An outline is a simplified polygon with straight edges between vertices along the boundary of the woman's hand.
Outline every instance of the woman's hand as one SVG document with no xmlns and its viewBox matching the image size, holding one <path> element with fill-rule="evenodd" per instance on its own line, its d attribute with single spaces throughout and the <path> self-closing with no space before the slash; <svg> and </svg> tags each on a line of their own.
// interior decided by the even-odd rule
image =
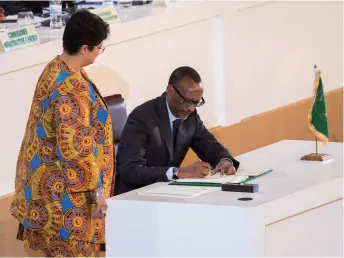
<svg viewBox="0 0 344 258">
<path fill-rule="evenodd" d="M 103 189 L 102 188 L 94 191 L 94 199 L 96 203 L 96 209 L 93 213 L 92 215 L 94 216 L 101 215 L 105 215 L 108 208 L 106 201 L 106 200 Z"/>
</svg>

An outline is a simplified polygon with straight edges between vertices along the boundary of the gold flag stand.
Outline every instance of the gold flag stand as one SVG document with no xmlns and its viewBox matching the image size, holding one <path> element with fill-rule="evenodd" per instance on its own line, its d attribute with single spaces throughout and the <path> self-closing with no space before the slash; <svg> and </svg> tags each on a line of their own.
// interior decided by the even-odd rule
<svg viewBox="0 0 344 258">
<path fill-rule="evenodd" d="M 331 155 L 322 153 L 318 153 L 318 139 L 316 130 L 313 125 L 313 128 L 311 127 L 312 132 L 316 135 L 315 138 L 315 142 L 316 144 L 315 149 L 315 153 L 308 154 L 301 157 L 301 160 L 314 161 L 323 161 L 327 160 L 331 158 Z M 320 71 L 316 71 L 315 69 L 315 73 L 314 92 L 314 98 L 316 98 L 317 92 L 317 88 L 319 84 L 320 83 L 316 81 L 320 79 Z M 311 115 L 309 115 L 309 123 L 311 123 Z M 318 68 L 317 67 L 316 63 L 314 66 L 314 69 Z M 327 142 L 327 137 L 325 140 L 326 144 Z"/>
<path fill-rule="evenodd" d="M 330 159 L 331 157 L 331 155 L 330 154 L 318 153 L 318 141 L 317 137 L 315 137 L 316 147 L 316 152 L 314 153 L 308 154 L 301 157 L 301 160 L 314 161 L 325 161 Z"/>
</svg>

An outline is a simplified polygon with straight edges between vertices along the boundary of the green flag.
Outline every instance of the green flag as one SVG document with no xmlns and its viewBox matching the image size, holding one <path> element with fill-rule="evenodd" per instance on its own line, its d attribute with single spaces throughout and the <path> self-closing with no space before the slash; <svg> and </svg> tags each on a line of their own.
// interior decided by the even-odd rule
<svg viewBox="0 0 344 258">
<path fill-rule="evenodd" d="M 328 142 L 328 126 L 326 108 L 322 80 L 320 75 L 320 71 L 317 71 L 316 73 L 314 85 L 314 97 L 313 106 L 310 112 L 309 117 L 309 125 L 311 130 L 315 135 L 317 137 L 321 140 L 326 143 Z"/>
</svg>

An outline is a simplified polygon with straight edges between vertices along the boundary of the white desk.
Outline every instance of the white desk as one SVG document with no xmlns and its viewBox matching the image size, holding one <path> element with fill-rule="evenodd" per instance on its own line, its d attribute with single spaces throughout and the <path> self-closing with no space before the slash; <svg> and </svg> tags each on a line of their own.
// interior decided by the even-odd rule
<svg viewBox="0 0 344 258">
<path fill-rule="evenodd" d="M 122 23 L 124 23 L 147 17 L 152 16 L 163 13 L 163 12 L 174 8 L 158 7 L 153 7 L 152 3 L 149 4 L 133 6 L 126 8 L 116 8 L 119 15 Z M 44 27 L 40 26 L 36 28 L 41 43 L 45 43 L 50 42 L 56 40 L 62 40 L 64 28 L 57 30 L 53 30 L 48 27 Z M 15 29 L 19 28 L 18 23 L 8 23 L 4 24 L 0 24 L 0 28 Z M 95 5 L 80 4 L 79 7 L 82 8 L 86 8 L 90 7 L 97 8 L 101 7 L 101 4 Z M 46 20 L 50 19 L 48 18 L 35 17 L 35 23 L 39 23 Z M 9 19 L 17 19 L 17 15 L 11 15 Z"/>
<path fill-rule="evenodd" d="M 259 184 L 259 192 L 251 194 L 223 192 L 218 188 L 214 188 L 211 192 L 192 198 L 159 197 L 138 195 L 138 190 L 115 197 L 108 201 L 109 208 L 107 218 L 107 256 L 268 256 L 343 256 L 343 186 L 342 182 L 343 168 L 343 143 L 330 143 L 325 146 L 320 145 L 320 150 L 333 155 L 334 159 L 326 163 L 301 161 L 300 157 L 313 151 L 314 143 L 306 141 L 292 141 L 286 140 L 237 157 L 241 164 L 273 167 L 273 172 L 257 179 L 253 182 Z M 243 202 L 237 200 L 241 197 L 252 197 L 253 201 Z"/>
</svg>

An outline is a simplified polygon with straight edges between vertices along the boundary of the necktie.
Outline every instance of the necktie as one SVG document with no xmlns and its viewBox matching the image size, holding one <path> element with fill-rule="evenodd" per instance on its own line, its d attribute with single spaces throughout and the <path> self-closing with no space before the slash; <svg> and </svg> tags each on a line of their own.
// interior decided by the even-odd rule
<svg viewBox="0 0 344 258">
<path fill-rule="evenodd" d="M 180 119 L 177 119 L 173 121 L 173 134 L 172 132 L 173 138 L 173 153 L 175 150 L 176 144 L 177 142 L 176 143 L 177 136 L 176 138 L 177 134 L 179 125 Z"/>
</svg>

